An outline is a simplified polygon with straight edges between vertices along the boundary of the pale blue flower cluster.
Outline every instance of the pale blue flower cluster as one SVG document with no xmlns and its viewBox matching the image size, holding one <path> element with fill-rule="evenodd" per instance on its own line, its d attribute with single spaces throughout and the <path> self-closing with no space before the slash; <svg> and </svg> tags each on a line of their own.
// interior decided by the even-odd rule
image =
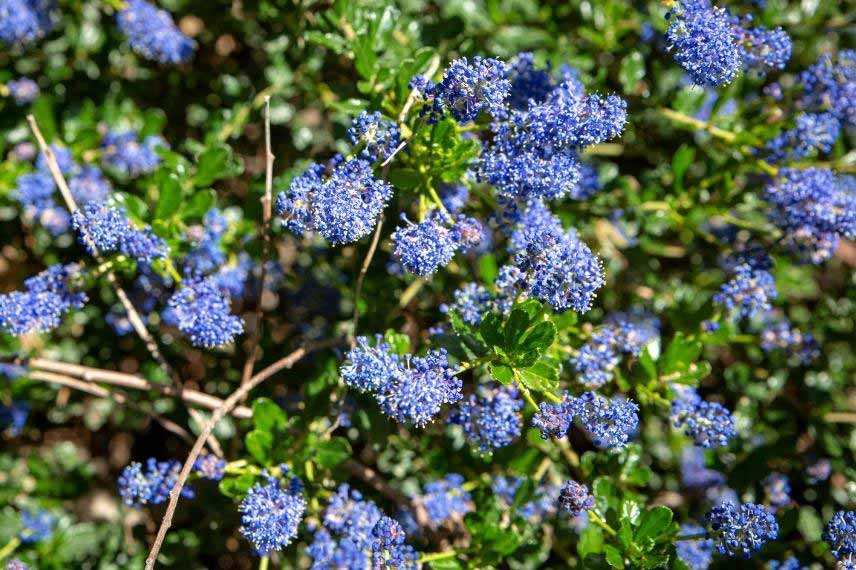
<svg viewBox="0 0 856 570">
<path fill-rule="evenodd" d="M 67 265 L 54 265 L 36 276 L 29 278 L 24 282 L 25 290 L 0 295 L 0 328 L 8 334 L 19 336 L 32 332 L 46 332 L 58 327 L 62 316 L 71 310 L 82 308 L 88 299 L 85 293 L 72 291 L 70 281 L 79 273 L 79 266 L 72 264 Z"/>
<path fill-rule="evenodd" d="M 561 403 L 551 404 L 542 402 L 539 406 L 539 411 L 532 417 L 532 425 L 541 430 L 541 435 L 545 440 L 551 437 L 562 438 L 576 419 L 595 445 L 602 449 L 622 447 L 637 433 L 639 421 L 637 405 L 630 400 L 620 397 L 610 399 L 589 391 L 577 397 L 572 397 L 566 393 Z"/>
<path fill-rule="evenodd" d="M 240 531 L 254 546 L 259 556 L 265 556 L 274 551 L 280 550 L 291 543 L 297 536 L 299 526 L 307 506 L 299 481 L 292 480 L 286 485 L 278 478 L 263 470 L 262 476 L 266 483 L 257 482 L 249 490 L 239 507 L 242 524 Z M 287 470 L 283 468 L 283 476 Z"/>
<path fill-rule="evenodd" d="M 192 279 L 184 282 L 168 301 L 170 319 L 190 340 L 195 347 L 214 348 L 232 343 L 235 337 L 243 333 L 244 328 L 243 321 L 240 317 L 231 314 L 229 301 L 212 277 L 199 280 Z"/>
<path fill-rule="evenodd" d="M 512 444 L 521 435 L 523 401 L 517 389 L 513 386 L 509 387 L 494 385 L 480 385 L 475 394 L 471 394 L 457 406 L 457 410 L 449 417 L 449 422 L 462 426 L 467 439 L 483 453 L 489 453 L 496 449 Z"/>
<path fill-rule="evenodd" d="M 197 44 L 178 29 L 169 13 L 158 8 L 146 0 L 126 0 L 124 8 L 117 13 L 116 18 L 119 29 L 126 37 L 131 48 L 137 53 L 145 58 L 165 64 L 176 64 L 185 62 L 192 56 Z"/>
<path fill-rule="evenodd" d="M 182 463 L 174 460 L 159 461 L 155 458 L 149 458 L 145 465 L 145 471 L 142 464 L 138 462 L 133 462 L 124 469 L 118 480 L 120 496 L 126 505 L 138 508 L 147 504 L 156 505 L 166 502 L 182 468 Z M 185 498 L 192 498 L 196 495 L 194 489 L 186 485 L 182 488 L 181 496 Z"/>
<path fill-rule="evenodd" d="M 730 412 L 720 404 L 703 400 L 699 394 L 692 388 L 688 386 L 680 386 L 680 390 L 676 390 L 677 396 L 672 402 L 671 415 L 674 426 L 683 429 L 688 436 L 692 437 L 696 445 L 704 448 L 719 447 L 725 447 L 731 439 L 737 435 L 735 429 L 735 422 Z"/>
</svg>

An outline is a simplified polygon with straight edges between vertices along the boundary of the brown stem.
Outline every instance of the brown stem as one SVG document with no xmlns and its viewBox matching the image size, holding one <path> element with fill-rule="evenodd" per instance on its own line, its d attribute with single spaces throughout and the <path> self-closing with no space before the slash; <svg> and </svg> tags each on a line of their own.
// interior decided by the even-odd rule
<svg viewBox="0 0 856 570">
<path fill-rule="evenodd" d="M 125 388 L 147 391 L 156 391 L 166 396 L 179 397 L 188 404 L 214 410 L 222 405 L 223 400 L 199 391 L 188 389 L 180 391 L 171 386 L 164 386 L 156 384 L 135 375 L 105 370 L 43 358 L 33 358 L 24 363 L 33 371 L 44 371 L 57 373 L 78 378 L 88 382 L 101 382 Z M 244 406 L 238 406 L 231 412 L 234 417 L 244 419 L 251 417 L 252 413 L 250 409 Z"/>
<path fill-rule="evenodd" d="M 165 417 L 136 403 L 128 398 L 126 394 L 116 391 L 111 391 L 101 386 L 60 374 L 38 370 L 33 370 L 28 373 L 28 378 L 72 388 L 98 397 L 112 400 L 120 405 L 126 405 L 140 411 L 159 423 L 166 429 L 176 435 L 189 444 L 193 443 L 193 438 L 184 428 Z"/>
<path fill-rule="evenodd" d="M 170 500 L 154 542 L 146 560 L 145 570 L 152 570 L 155 566 L 158 554 L 161 548 L 166 535 L 171 525 L 180 495 L 196 459 L 201 452 L 205 441 L 222 418 L 227 414 L 253 389 L 280 370 L 290 368 L 307 354 L 323 347 L 337 344 L 342 341 L 338 339 L 331 339 L 325 342 L 300 347 L 285 357 L 268 366 L 252 377 L 231 394 L 213 413 L 207 422 L 203 425 L 201 433 L 194 444 L 170 493 Z"/>
<path fill-rule="evenodd" d="M 355 345 L 355 339 L 360 315 L 359 306 L 360 299 L 363 282 L 378 245 L 383 224 L 383 214 L 378 214 L 375 231 L 369 249 L 363 262 L 356 282 L 354 295 L 353 328 L 350 337 L 350 343 L 352 347 Z"/>
<path fill-rule="evenodd" d="M 344 462 L 344 466 L 355 476 L 362 480 L 370 486 L 377 492 L 399 505 L 408 506 L 413 512 L 416 520 L 420 527 L 430 529 L 431 527 L 430 519 L 424 505 L 419 501 L 412 500 L 400 491 L 390 486 L 376 471 L 350 457 Z"/>
<path fill-rule="evenodd" d="M 260 229 L 263 242 L 263 248 L 261 260 L 259 284 L 256 297 L 255 322 L 253 334 L 250 340 L 248 354 L 242 370 L 241 385 L 246 384 L 252 376 L 262 332 L 262 326 L 263 308 L 262 303 L 267 272 L 267 263 L 270 257 L 271 243 L 270 233 L 272 216 L 272 200 L 273 166 L 275 158 L 272 152 L 270 124 L 270 97 L 265 95 L 264 102 L 265 149 L 266 156 L 265 181 L 265 193 L 261 200 L 262 206 L 262 225 Z"/>
</svg>

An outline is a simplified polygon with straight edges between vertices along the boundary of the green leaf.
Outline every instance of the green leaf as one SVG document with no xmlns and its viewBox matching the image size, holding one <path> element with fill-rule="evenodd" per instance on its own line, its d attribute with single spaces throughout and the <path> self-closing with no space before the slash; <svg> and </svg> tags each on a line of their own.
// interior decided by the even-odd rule
<svg viewBox="0 0 856 570">
<path fill-rule="evenodd" d="M 422 183 L 422 176 L 416 170 L 408 168 L 400 168 L 389 171 L 389 181 L 396 189 L 405 190 L 412 190 L 418 188 Z"/>
<path fill-rule="evenodd" d="M 604 548 L 604 552 L 607 563 L 613 568 L 617 568 L 619 569 L 624 568 L 624 558 L 621 552 L 615 547 L 611 545 L 606 545 Z"/>
<path fill-rule="evenodd" d="M 671 509 L 661 505 L 648 510 L 644 512 L 639 520 L 635 534 L 635 539 L 637 543 L 643 543 L 648 540 L 656 540 L 670 526 L 673 516 Z"/>
<path fill-rule="evenodd" d="M 557 333 L 555 325 L 549 321 L 543 321 L 528 329 L 516 348 L 521 351 L 536 351 L 540 355 L 553 344 Z"/>
<path fill-rule="evenodd" d="M 683 187 L 683 179 L 686 172 L 693 161 L 695 156 L 695 147 L 692 146 L 682 145 L 675 154 L 672 159 L 672 169 L 674 176 L 674 184 L 677 191 L 682 191 Z"/>
<path fill-rule="evenodd" d="M 593 524 L 589 524 L 583 531 L 580 536 L 577 546 L 577 551 L 580 557 L 583 558 L 590 554 L 596 554 L 603 551 L 603 537 L 602 530 L 597 526 Z"/>
<path fill-rule="evenodd" d="M 193 179 L 194 186 L 205 188 L 209 186 L 215 181 L 219 179 L 231 177 L 241 173 L 243 169 L 242 165 L 235 159 L 231 147 L 223 143 L 206 148 L 199 156 L 197 163 L 196 173 Z"/>
<path fill-rule="evenodd" d="M 274 439 L 272 432 L 256 429 L 249 432 L 245 438 L 245 444 L 250 455 L 259 463 L 263 465 L 269 464 L 270 462 Z"/>
<path fill-rule="evenodd" d="M 265 432 L 272 432 L 275 430 L 281 430 L 287 428 L 287 416 L 281 407 L 268 398 L 262 397 L 253 401 L 252 408 L 252 419 L 256 429 Z"/>
<path fill-rule="evenodd" d="M 510 384 L 514 378 L 514 373 L 512 368 L 505 364 L 491 362 L 488 366 L 490 374 L 494 379 L 504 385 Z"/>
<path fill-rule="evenodd" d="M 528 328 L 531 322 L 529 314 L 526 311 L 519 308 L 515 308 L 511 312 L 505 324 L 504 331 L 504 340 L 503 344 L 507 352 L 511 353 L 516 351 L 520 341 Z"/>
<path fill-rule="evenodd" d="M 243 497 L 252 486 L 255 479 L 251 473 L 244 473 L 236 477 L 227 477 L 221 480 L 219 484 L 220 492 L 226 496 L 232 498 L 236 498 Z"/>
<path fill-rule="evenodd" d="M 528 368 L 518 370 L 519 380 L 529 389 L 539 392 L 555 391 L 558 387 L 559 379 L 559 374 L 558 365 L 544 358 Z"/>
<path fill-rule="evenodd" d="M 314 458 L 317 463 L 322 466 L 328 468 L 332 468 L 343 462 L 352 455 L 350 443 L 343 437 L 337 437 L 326 441 L 318 442 L 314 449 L 315 453 Z"/>
<path fill-rule="evenodd" d="M 155 212 L 155 219 L 166 219 L 171 217 L 177 212 L 182 201 L 182 194 L 181 183 L 177 176 L 173 174 L 159 177 L 159 194 Z"/>
<path fill-rule="evenodd" d="M 822 520 L 813 507 L 806 506 L 799 509 L 797 527 L 805 539 L 810 543 L 815 543 L 821 540 L 821 536 L 823 531 L 823 524 Z"/>
<path fill-rule="evenodd" d="M 390 347 L 393 353 L 400 355 L 404 355 L 408 353 L 410 348 L 410 338 L 405 334 L 399 333 L 392 329 L 387 329 L 384 334 L 384 340 Z"/>
<path fill-rule="evenodd" d="M 194 218 L 202 218 L 206 212 L 215 206 L 216 202 L 216 194 L 214 190 L 210 189 L 196 191 L 188 200 L 186 200 L 181 204 L 181 219 Z"/>
<path fill-rule="evenodd" d="M 458 561 L 453 558 L 448 558 L 429 562 L 430 568 L 433 570 L 458 570 L 464 568 Z"/>
<path fill-rule="evenodd" d="M 702 346 L 698 340 L 686 338 L 681 332 L 677 332 L 665 354 L 660 360 L 660 371 L 661 375 L 667 375 L 688 370 L 690 364 L 694 362 L 701 354 Z"/>
<path fill-rule="evenodd" d="M 491 312 L 484 316 L 479 327 L 479 332 L 486 343 L 491 346 L 502 346 L 504 341 L 504 336 L 502 330 L 502 317 L 497 313 Z"/>
<path fill-rule="evenodd" d="M 640 80 L 644 78 L 645 74 L 645 64 L 644 59 L 641 53 L 637 51 L 633 51 L 627 56 L 622 59 L 619 71 L 619 79 L 624 89 L 624 93 L 631 93 L 636 91 L 636 86 Z"/>
</svg>

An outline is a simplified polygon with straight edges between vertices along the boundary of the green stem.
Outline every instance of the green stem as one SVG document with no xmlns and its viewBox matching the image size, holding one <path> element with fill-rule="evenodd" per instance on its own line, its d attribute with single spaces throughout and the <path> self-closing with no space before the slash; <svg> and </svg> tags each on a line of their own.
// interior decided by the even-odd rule
<svg viewBox="0 0 856 570">
<path fill-rule="evenodd" d="M 517 385 L 524 398 L 535 410 L 535 411 L 539 411 L 540 409 L 538 405 L 533 398 L 528 388 L 524 386 L 518 381 Z M 514 373 L 516 381 L 518 379 L 516 369 Z"/>
<path fill-rule="evenodd" d="M 598 515 L 596 511 L 592 509 L 588 511 L 589 520 L 599 526 L 608 533 L 613 536 L 617 536 L 617 532 Z"/>
<path fill-rule="evenodd" d="M 445 216 L 449 220 L 453 219 L 452 218 L 433 186 L 429 184 L 428 189 L 429 194 L 436 205 Z"/>
<path fill-rule="evenodd" d="M 17 536 L 13 536 L 9 541 L 0 551 L 0 561 L 1 561 L 13 553 L 15 550 L 21 543 L 20 539 Z"/>
<path fill-rule="evenodd" d="M 706 532 L 701 532 L 703 533 L 698 533 L 689 535 L 681 536 L 675 538 L 675 541 L 683 541 L 703 539 L 707 538 L 708 536 Z"/>
<path fill-rule="evenodd" d="M 544 395 L 546 398 L 554 403 L 562 403 L 563 401 L 564 400 L 560 397 L 556 395 L 551 392 L 544 392 Z"/>
<path fill-rule="evenodd" d="M 269 557 L 267 556 L 263 556 L 259 561 L 259 570 L 267 570 L 269 565 Z"/>
<path fill-rule="evenodd" d="M 676 124 L 690 127 L 697 130 L 704 130 L 714 137 L 729 143 L 734 143 L 737 137 L 735 133 L 716 127 L 707 122 L 674 110 L 667 108 L 661 108 L 657 110 L 661 115 Z"/>
<path fill-rule="evenodd" d="M 484 356 L 471 361 L 462 363 L 460 366 L 453 374 L 456 375 L 460 374 L 466 371 L 477 367 L 492 361 L 494 357 L 488 356 Z"/>
<path fill-rule="evenodd" d="M 458 553 L 454 550 L 448 551 L 438 552 L 427 554 L 422 555 L 419 560 L 419 563 L 424 563 L 433 561 L 446 559 L 455 557 Z"/>
</svg>

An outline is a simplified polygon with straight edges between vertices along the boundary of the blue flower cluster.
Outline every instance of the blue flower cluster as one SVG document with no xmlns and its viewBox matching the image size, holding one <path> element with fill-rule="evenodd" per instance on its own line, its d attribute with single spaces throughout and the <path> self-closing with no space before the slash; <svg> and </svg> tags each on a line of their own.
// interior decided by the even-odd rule
<svg viewBox="0 0 856 570">
<path fill-rule="evenodd" d="M 0 0 L 0 42 L 5 43 L 8 48 L 19 49 L 26 47 L 40 40 L 53 30 L 55 23 L 55 16 L 56 4 L 55 0 Z"/>
<path fill-rule="evenodd" d="M 155 458 L 148 458 L 144 469 L 142 464 L 138 462 L 133 462 L 125 468 L 118 479 L 119 493 L 124 503 L 129 506 L 137 508 L 147 504 L 155 505 L 165 503 L 169 498 L 169 494 L 174 486 L 182 467 L 182 463 L 174 460 L 160 461 Z M 185 485 L 182 489 L 181 496 L 185 498 L 192 498 L 196 495 L 192 488 Z"/>
<path fill-rule="evenodd" d="M 768 565 L 768 570 L 808 570 L 808 567 L 802 565 L 796 557 L 792 556 L 782 561 L 771 561 Z"/>
<path fill-rule="evenodd" d="M 620 353 L 637 357 L 644 346 L 659 336 L 659 320 L 648 314 L 614 313 L 608 316 L 603 324 L 594 331 L 589 339 L 569 361 L 580 376 L 579 381 L 587 387 L 595 388 L 601 386 L 612 379 L 614 369 L 620 361 Z"/>
<path fill-rule="evenodd" d="M 244 327 L 242 318 L 231 314 L 229 302 L 212 277 L 201 279 L 191 279 L 184 282 L 168 301 L 168 307 L 170 311 L 170 319 L 190 340 L 195 347 L 213 348 L 230 344 L 236 336 L 243 333 Z"/>
<path fill-rule="evenodd" d="M 91 254 L 119 252 L 128 257 L 147 264 L 157 259 L 167 258 L 168 247 L 165 241 L 154 233 L 148 225 L 139 230 L 130 221 L 124 211 L 110 206 L 103 202 L 90 202 L 72 214 L 72 225 L 79 234 L 79 240 Z"/>
<path fill-rule="evenodd" d="M 105 165 L 128 177 L 134 178 L 154 172 L 161 163 L 161 158 L 156 149 L 167 145 L 160 136 L 150 135 L 140 142 L 137 131 L 130 130 L 122 132 L 110 132 L 105 135 L 101 144 L 102 159 Z"/>
<path fill-rule="evenodd" d="M 222 239 L 229 225 L 219 209 L 213 208 L 205 213 L 202 225 L 191 226 L 186 233 L 187 239 L 193 244 L 193 248 L 184 258 L 185 271 L 189 271 L 193 275 L 207 275 L 215 271 L 226 263 L 226 257 L 221 245 Z"/>
<path fill-rule="evenodd" d="M 822 458 L 805 468 L 809 483 L 816 484 L 822 481 L 826 481 L 831 475 L 831 464 L 830 460 L 826 458 Z"/>
<path fill-rule="evenodd" d="M 205 454 L 200 456 L 194 461 L 193 471 L 199 474 L 202 478 L 213 481 L 220 481 L 224 475 L 224 470 L 227 464 L 226 460 L 219 457 L 213 454 Z"/>
<path fill-rule="evenodd" d="M 772 320 L 766 324 L 760 334 L 761 348 L 766 352 L 771 352 L 775 350 L 785 350 L 791 355 L 795 355 L 797 360 L 802 364 L 807 364 L 819 357 L 821 352 L 819 344 L 811 333 L 803 333 L 797 327 L 792 327 L 790 322 L 784 318 Z"/>
<path fill-rule="evenodd" d="M 735 315 L 747 319 L 768 312 L 772 307 L 770 302 L 777 297 L 774 278 L 770 272 L 747 263 L 743 263 L 734 268 L 733 275 L 731 279 L 722 285 L 720 292 L 715 295 L 713 299 L 715 303 L 723 306 L 726 310 Z"/>
<path fill-rule="evenodd" d="M 413 224 L 402 214 L 405 225 L 398 227 L 392 236 L 393 248 L 392 255 L 407 271 L 420 276 L 430 275 L 450 262 L 456 251 L 461 250 L 466 251 L 479 245 L 482 238 L 482 230 L 480 221 L 461 215 L 451 219 L 440 211 L 434 210 L 427 214 L 423 221 L 418 224 Z"/>
<path fill-rule="evenodd" d="M 565 394 L 563 402 L 556 404 L 540 403 L 538 412 L 532 417 L 532 425 L 541 430 L 541 437 L 547 440 L 550 436 L 559 438 L 565 435 L 575 419 L 578 419 L 582 428 L 589 436 L 597 447 L 604 449 L 623 446 L 638 432 L 638 407 L 634 402 L 617 396 L 611 400 L 592 392 L 585 392 L 577 398 Z"/>
<path fill-rule="evenodd" d="M 562 486 L 559 497 L 559 502 L 562 508 L 568 512 L 573 516 L 577 516 L 595 507 L 595 499 L 589 492 L 588 487 L 584 484 L 579 483 L 573 480 L 569 480 Z"/>
<path fill-rule="evenodd" d="M 47 332 L 59 326 L 62 315 L 74 308 L 81 309 L 88 299 L 84 292 L 74 292 L 69 289 L 70 281 L 79 272 L 79 266 L 72 264 L 68 265 L 54 265 L 36 276 L 29 278 L 24 282 L 25 290 L 0 295 L 0 328 L 10 335 L 19 336 L 32 332 Z"/>
<path fill-rule="evenodd" d="M 148 59 L 164 64 L 176 64 L 185 62 L 191 57 L 196 48 L 196 43 L 181 32 L 175 24 L 170 14 L 145 0 L 127 0 L 124 8 L 117 13 L 116 18 L 119 29 L 126 37 L 131 48 L 140 55 Z"/>
<path fill-rule="evenodd" d="M 23 544 L 34 544 L 48 539 L 53 533 L 57 520 L 55 516 L 47 510 L 41 509 L 35 510 L 25 510 L 21 512 L 21 521 L 22 529 L 17 536 Z"/>
<path fill-rule="evenodd" d="M 6 87 L 10 95 L 17 105 L 22 106 L 33 102 L 38 96 L 40 92 L 37 82 L 25 77 L 17 80 L 11 80 L 6 83 Z"/>
<path fill-rule="evenodd" d="M 18 558 L 13 558 L 8 561 L 4 566 L 4 570 L 28 570 L 29 566 Z"/>
<path fill-rule="evenodd" d="M 801 170 L 782 167 L 778 177 L 764 189 L 764 197 L 772 206 L 770 218 L 784 233 L 783 243 L 814 263 L 819 263 L 829 258 L 834 252 L 841 237 L 851 239 L 856 237 L 856 178 L 845 176 L 836 177 L 832 171 L 824 168 L 812 168 Z"/>
<path fill-rule="evenodd" d="M 450 423 L 461 425 L 467 438 L 483 453 L 488 453 L 494 450 L 511 444 L 520 436 L 522 425 L 521 411 L 524 405 L 517 389 L 512 386 L 482 385 L 477 388 L 477 394 L 471 394 L 459 404 L 457 409 L 449 418 Z"/>
<path fill-rule="evenodd" d="M 791 55 L 792 43 L 788 35 L 780 29 L 771 30 L 761 27 L 751 28 L 752 16 L 741 19 L 730 15 L 725 9 L 714 6 L 707 0 L 678 0 L 668 12 L 667 17 L 671 22 L 666 34 L 669 49 L 675 52 L 675 59 L 698 85 L 717 86 L 729 83 L 745 68 L 763 72 L 783 69 Z"/>
<path fill-rule="evenodd" d="M 553 83 L 548 70 L 535 70 L 530 54 L 520 54 L 513 64 L 511 76 L 516 87 L 512 99 L 512 110 L 507 121 L 493 124 L 494 138 L 482 156 L 478 171 L 479 178 L 495 186 L 502 198 L 527 201 L 533 198 L 555 199 L 567 196 L 579 200 L 591 195 L 593 188 L 589 170 L 585 171 L 588 178 L 583 185 L 583 166 L 578 157 L 579 150 L 587 146 L 603 142 L 620 135 L 626 122 L 626 102 L 618 96 L 586 95 L 575 73 L 568 72 L 557 85 Z"/>
<path fill-rule="evenodd" d="M 713 556 L 713 540 L 706 538 L 700 538 L 698 539 L 678 541 L 675 546 L 676 550 L 678 556 L 690 570 L 707 570 L 711 563 Z M 704 528 L 695 524 L 683 524 L 680 528 L 680 532 L 679 536 L 688 536 L 700 534 L 706 531 Z"/>
<path fill-rule="evenodd" d="M 681 481 L 683 486 L 692 489 L 704 490 L 713 487 L 718 487 L 724 485 L 726 481 L 725 475 L 717 470 L 711 469 L 706 465 L 704 449 L 697 447 L 691 446 L 686 448 L 682 451 L 680 461 Z"/>
<path fill-rule="evenodd" d="M 428 515 L 430 524 L 435 528 L 450 520 L 459 519 L 474 509 L 471 494 L 462 488 L 465 482 L 464 476 L 456 473 L 450 473 L 442 478 L 425 484 L 422 494 L 417 499 L 425 508 Z"/>
<path fill-rule="evenodd" d="M 557 312 L 563 312 L 571 309 L 577 312 L 587 312 L 591 307 L 598 289 L 605 284 L 601 261 L 577 236 L 575 230 L 567 230 L 558 235 L 543 232 L 539 239 L 532 239 L 527 245 L 526 249 L 515 256 L 515 264 L 519 271 L 520 280 L 516 284 L 530 295 L 549 305 Z"/>
<path fill-rule="evenodd" d="M 363 146 L 359 156 L 372 162 L 389 158 L 397 148 L 401 140 L 400 131 L 396 123 L 381 118 L 381 114 L 377 112 L 371 113 L 363 111 L 353 122 L 348 131 L 348 135 L 353 145 Z"/>
<path fill-rule="evenodd" d="M 782 508 L 790 505 L 791 501 L 790 493 L 791 489 L 788 477 L 782 473 L 776 472 L 772 472 L 764 479 L 762 483 L 769 505 L 774 509 Z"/>
<path fill-rule="evenodd" d="M 374 392 L 381 410 L 387 415 L 402 423 L 423 427 L 435 419 L 444 404 L 452 404 L 461 399 L 462 382 L 450 369 L 445 350 L 431 350 L 423 357 L 407 355 L 403 358 L 391 352 L 390 347 L 378 336 L 373 348 L 366 337 L 357 337 L 356 345 L 346 356 L 351 363 L 342 365 L 340 372 L 346 384 L 363 392 Z"/>
<path fill-rule="evenodd" d="M 756 552 L 768 541 L 777 539 L 779 528 L 775 518 L 765 506 L 749 503 L 737 505 L 730 502 L 724 502 L 713 508 L 706 518 L 707 527 L 716 548 L 722 555 L 733 556 L 740 554 L 746 559 Z"/>
<path fill-rule="evenodd" d="M 827 54 L 821 55 L 818 61 L 800 74 L 799 81 L 803 89 L 800 102 L 803 107 L 827 110 L 834 114 L 845 126 L 850 127 L 856 125 L 856 50 L 842 50 L 835 56 Z"/>
<path fill-rule="evenodd" d="M 313 561 L 311 570 L 327 570 L 331 568 L 366 568 L 415 570 L 417 555 L 413 548 L 405 543 L 406 538 L 403 530 L 399 524 L 385 515 L 372 501 L 364 499 L 361 493 L 343 483 L 331 498 L 322 515 L 322 526 L 315 531 L 313 540 L 306 552 Z"/>
<path fill-rule="evenodd" d="M 450 304 L 441 304 L 439 308 L 441 312 L 445 313 L 456 312 L 465 323 L 475 326 L 480 324 L 485 314 L 491 311 L 494 307 L 494 296 L 483 286 L 475 282 L 468 282 L 463 285 L 453 293 L 453 302 Z"/>
<path fill-rule="evenodd" d="M 839 559 L 856 554 L 856 511 L 840 511 L 835 513 L 828 523 L 823 534 L 823 539 L 827 542 L 834 557 Z"/>
<path fill-rule="evenodd" d="M 306 501 L 302 494 L 302 485 L 294 477 L 285 487 L 280 479 L 263 470 L 262 475 L 266 483 L 254 483 L 239 506 L 242 524 L 240 531 L 253 545 L 260 556 L 265 556 L 290 544 L 297 535 L 299 525 L 306 509 Z M 288 469 L 282 468 L 283 476 Z"/>
<path fill-rule="evenodd" d="M 52 235 L 59 235 L 67 230 L 70 224 L 70 215 L 65 209 L 57 205 L 53 197 L 56 187 L 43 156 L 39 155 L 35 172 L 24 174 L 18 177 L 14 196 L 24 208 L 24 216 L 30 220 L 38 220 Z M 73 175 L 77 173 L 78 168 L 68 151 L 53 144 L 52 148 L 57 158 L 61 169 L 65 175 Z"/>
<path fill-rule="evenodd" d="M 319 233 L 332 244 L 341 244 L 354 242 L 371 232 L 377 222 L 377 218 L 392 195 L 392 189 L 387 183 L 374 179 L 369 161 L 358 159 L 342 162 L 339 157 L 330 162 L 331 174 L 325 180 L 323 176 L 327 167 L 316 163 L 311 164 L 304 173 L 293 179 L 287 192 L 279 193 L 276 199 L 276 213 L 283 218 L 287 228 L 299 235 L 312 231 Z"/>
<path fill-rule="evenodd" d="M 78 205 L 86 205 L 92 202 L 104 202 L 109 197 L 113 190 L 111 184 L 104 176 L 101 170 L 94 166 L 83 166 L 80 170 L 78 174 L 69 180 L 69 188 Z"/>
<path fill-rule="evenodd" d="M 496 119 L 502 119 L 506 114 L 506 101 L 509 95 L 510 85 L 506 64 L 500 60 L 476 56 L 470 61 L 466 58 L 460 58 L 451 62 L 439 83 L 433 83 L 420 77 L 413 80 L 411 86 L 419 89 L 421 95 L 424 99 L 432 101 L 431 114 L 432 122 L 447 112 L 460 124 L 476 119 L 483 110 Z"/>
<path fill-rule="evenodd" d="M 828 112 L 821 113 L 802 113 L 796 117 L 794 128 L 784 131 L 767 143 L 765 147 L 767 159 L 773 162 L 782 162 L 788 160 L 797 160 L 809 157 L 816 150 L 822 153 L 830 152 L 841 131 L 841 124 L 836 116 Z"/>
<path fill-rule="evenodd" d="M 673 385 L 673 390 L 677 391 L 677 396 L 672 402 L 671 415 L 674 426 L 678 428 L 684 428 L 685 433 L 693 439 L 696 445 L 706 448 L 727 446 L 730 439 L 736 436 L 734 419 L 726 408 L 720 404 L 703 400 L 699 394 L 692 388 L 688 386 L 681 386 L 677 387 Z"/>
<path fill-rule="evenodd" d="M 11 437 L 16 437 L 21 434 L 29 416 L 30 406 L 25 402 L 12 401 L 9 405 L 4 405 L 0 404 L 0 429 L 4 429 L 8 426 Z"/>
</svg>

